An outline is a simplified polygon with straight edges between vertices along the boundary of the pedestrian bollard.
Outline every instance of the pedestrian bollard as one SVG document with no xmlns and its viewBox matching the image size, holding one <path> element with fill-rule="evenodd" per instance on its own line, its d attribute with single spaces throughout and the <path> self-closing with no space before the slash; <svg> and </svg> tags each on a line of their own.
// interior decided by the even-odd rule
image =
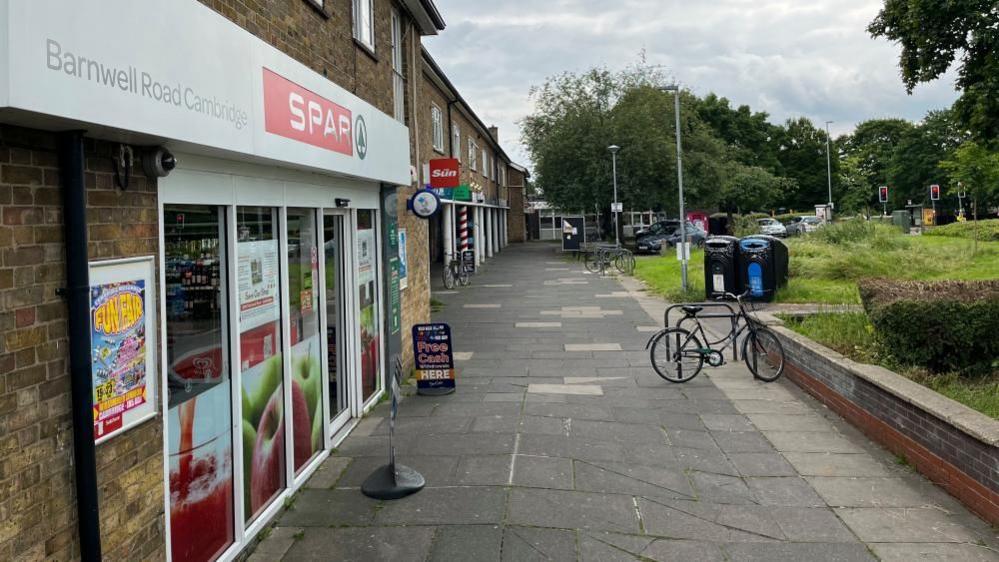
<svg viewBox="0 0 999 562">
<path fill-rule="evenodd" d="M 393 374 L 390 378 L 390 394 L 391 404 L 389 422 L 389 463 L 375 469 L 363 483 L 361 489 L 365 495 L 377 499 L 387 500 L 398 499 L 420 491 L 425 485 L 425 479 L 420 473 L 409 467 L 396 463 L 394 441 L 395 422 L 398 409 L 398 402 L 399 386 L 402 374 L 402 365 L 400 360 L 397 356 Z"/>
</svg>

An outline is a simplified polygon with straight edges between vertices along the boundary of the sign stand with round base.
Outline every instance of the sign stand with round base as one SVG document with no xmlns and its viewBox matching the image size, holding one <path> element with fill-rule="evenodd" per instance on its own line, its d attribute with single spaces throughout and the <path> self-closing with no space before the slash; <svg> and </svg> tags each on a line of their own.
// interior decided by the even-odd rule
<svg viewBox="0 0 999 562">
<path fill-rule="evenodd" d="M 396 463 L 394 443 L 394 431 L 398 408 L 399 381 L 402 371 L 402 365 L 400 359 L 396 357 L 394 374 L 391 378 L 391 402 L 389 436 L 389 450 L 390 456 L 389 463 L 376 468 L 363 483 L 361 489 L 363 494 L 376 499 L 389 500 L 402 498 L 417 492 L 425 487 L 425 478 L 412 468 Z"/>
<path fill-rule="evenodd" d="M 425 480 L 423 476 L 412 468 L 399 464 L 386 464 L 374 470 L 363 483 L 361 489 L 366 496 L 377 499 L 388 500 L 398 499 L 420 491 L 425 485 Z"/>
</svg>

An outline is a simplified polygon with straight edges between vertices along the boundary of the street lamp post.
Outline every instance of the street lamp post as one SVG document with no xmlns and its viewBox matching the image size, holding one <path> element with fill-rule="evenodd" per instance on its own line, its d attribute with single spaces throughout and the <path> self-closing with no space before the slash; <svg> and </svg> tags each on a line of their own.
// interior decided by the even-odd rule
<svg viewBox="0 0 999 562">
<path fill-rule="evenodd" d="M 665 91 L 674 93 L 675 109 L 674 107 L 676 134 L 677 170 L 679 198 L 679 211 L 680 217 L 681 239 L 680 254 L 681 258 L 681 278 L 682 290 L 686 293 L 688 286 L 687 238 L 686 229 L 686 221 L 683 185 L 682 160 L 682 150 L 680 120 L 680 90 L 678 85 L 675 84 L 664 88 Z"/>
<path fill-rule="evenodd" d="M 831 184 L 831 162 L 830 141 L 829 124 L 833 123 L 833 121 L 825 121 L 826 126 L 827 136 L 826 142 L 827 154 L 827 169 L 828 191 L 828 197 L 827 220 L 831 220 L 833 203 L 832 199 Z"/>
<path fill-rule="evenodd" d="M 612 153 L 613 183 L 613 207 L 614 221 L 615 239 L 616 247 L 620 247 L 619 234 L 619 228 L 617 188 L 616 163 L 616 155 L 620 148 L 618 145 L 612 145 L 607 148 Z"/>
</svg>

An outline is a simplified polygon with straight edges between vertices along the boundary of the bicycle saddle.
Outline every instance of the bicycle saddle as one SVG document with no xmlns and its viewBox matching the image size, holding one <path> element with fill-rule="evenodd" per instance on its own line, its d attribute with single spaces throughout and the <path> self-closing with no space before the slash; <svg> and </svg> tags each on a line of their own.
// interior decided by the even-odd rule
<svg viewBox="0 0 999 562">
<path fill-rule="evenodd" d="M 685 305 L 681 307 L 683 311 L 690 316 L 694 316 L 704 308 L 701 306 Z"/>
</svg>

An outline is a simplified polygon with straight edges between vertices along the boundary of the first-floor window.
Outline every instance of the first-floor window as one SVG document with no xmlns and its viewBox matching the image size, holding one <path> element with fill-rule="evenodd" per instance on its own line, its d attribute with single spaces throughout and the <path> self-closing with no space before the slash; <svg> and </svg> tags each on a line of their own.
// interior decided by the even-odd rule
<svg viewBox="0 0 999 562">
<path fill-rule="evenodd" d="M 404 83 L 402 57 L 402 36 L 400 15 L 394 9 L 391 13 L 391 57 L 394 104 L 394 118 L 400 122 L 405 123 L 404 106 Z"/>
<path fill-rule="evenodd" d="M 453 126 L 452 153 L 452 157 L 458 159 L 459 163 L 461 160 L 461 134 L 460 127 L 455 123 Z"/>
<path fill-rule="evenodd" d="M 374 30 L 373 7 L 373 0 L 353 0 L 353 37 L 370 50 L 374 51 Z"/>
<path fill-rule="evenodd" d="M 432 140 L 434 150 L 442 153 L 444 150 L 444 140 L 443 117 L 442 110 L 435 104 L 431 104 Z"/>
<path fill-rule="evenodd" d="M 470 169 L 474 171 L 478 170 L 477 165 L 477 160 L 478 150 L 477 143 L 472 139 L 468 139 L 468 164 Z"/>
</svg>

